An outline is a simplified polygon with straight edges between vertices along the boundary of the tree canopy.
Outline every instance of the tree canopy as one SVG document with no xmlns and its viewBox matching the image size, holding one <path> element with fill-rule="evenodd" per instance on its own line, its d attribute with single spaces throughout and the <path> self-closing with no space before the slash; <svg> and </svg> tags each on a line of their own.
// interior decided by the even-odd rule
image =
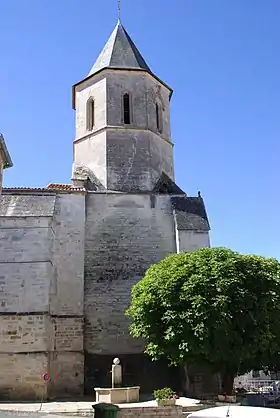
<svg viewBox="0 0 280 418">
<path fill-rule="evenodd" d="M 192 252 L 171 255 L 149 268 L 142 280 L 133 287 L 131 304 L 126 313 L 131 320 L 131 335 L 145 340 L 147 353 L 154 359 L 165 356 L 174 364 L 206 364 L 224 375 L 234 376 L 239 372 L 244 372 L 253 369 L 261 369 L 263 365 L 272 366 L 280 351 L 280 263 L 275 259 L 252 255 L 243 255 L 225 248 L 207 248 Z"/>
</svg>

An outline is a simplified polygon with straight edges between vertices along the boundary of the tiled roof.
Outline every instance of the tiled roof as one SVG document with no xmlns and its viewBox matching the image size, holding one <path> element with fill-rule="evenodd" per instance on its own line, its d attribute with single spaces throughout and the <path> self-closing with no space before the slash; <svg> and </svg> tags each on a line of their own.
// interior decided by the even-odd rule
<svg viewBox="0 0 280 418">
<path fill-rule="evenodd" d="M 46 188 L 37 188 L 21 187 L 5 187 L 1 190 L 5 191 L 9 191 L 7 192 L 14 191 L 47 191 L 45 192 L 50 191 Z"/>
<path fill-rule="evenodd" d="M 72 184 L 62 184 L 50 183 L 47 187 L 47 189 L 58 190 L 70 190 L 75 189 Z"/>
<path fill-rule="evenodd" d="M 58 185 L 52 184 L 48 186 L 40 188 L 40 187 L 36 188 L 22 187 L 5 187 L 1 190 L 4 192 L 11 193 L 16 192 L 14 193 L 20 192 L 41 193 L 48 193 L 69 192 L 73 192 L 86 191 L 86 189 L 85 188 L 71 187 L 66 187 L 70 185 Z M 55 186 L 53 187 L 48 187 L 50 186 Z"/>
<path fill-rule="evenodd" d="M 186 193 L 172 180 L 163 172 L 162 173 L 155 186 L 153 190 L 154 193 L 165 194 L 186 195 Z"/>
<path fill-rule="evenodd" d="M 118 22 L 115 28 L 105 46 L 91 70 L 88 76 L 90 76 L 99 71 L 103 68 L 115 68 L 140 69 L 150 72 L 150 70 L 147 64 L 137 48 L 123 26 Z"/>
<path fill-rule="evenodd" d="M 171 197 L 171 201 L 175 216 L 178 230 L 188 230 L 209 231 L 210 227 L 206 211 L 203 200 L 200 195 L 197 197 L 188 197 L 184 196 L 180 197 Z"/>
</svg>

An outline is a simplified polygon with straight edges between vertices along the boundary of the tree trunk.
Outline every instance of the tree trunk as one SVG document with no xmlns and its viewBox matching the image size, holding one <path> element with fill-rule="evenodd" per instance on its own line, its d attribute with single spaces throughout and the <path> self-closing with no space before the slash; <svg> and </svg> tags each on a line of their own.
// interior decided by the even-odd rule
<svg viewBox="0 0 280 418">
<path fill-rule="evenodd" d="M 184 367 L 185 377 L 185 393 L 187 394 L 191 393 L 191 385 L 189 377 L 188 368 L 188 367 L 185 363 Z"/>
<path fill-rule="evenodd" d="M 236 373 L 230 370 L 224 370 L 221 375 L 222 383 L 222 393 L 226 392 L 229 396 L 231 394 L 233 390 L 233 386 L 234 380 Z"/>
<path fill-rule="evenodd" d="M 194 396 L 195 390 L 194 386 L 193 377 L 190 372 L 189 368 L 190 367 L 186 364 L 183 365 L 184 377 L 184 392 L 185 396 Z"/>
</svg>

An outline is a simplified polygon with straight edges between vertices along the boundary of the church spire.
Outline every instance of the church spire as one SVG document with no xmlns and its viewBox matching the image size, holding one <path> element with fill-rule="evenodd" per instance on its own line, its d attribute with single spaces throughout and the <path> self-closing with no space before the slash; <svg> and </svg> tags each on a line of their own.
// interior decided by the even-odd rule
<svg viewBox="0 0 280 418">
<path fill-rule="evenodd" d="M 91 70 L 88 76 L 90 76 L 104 68 L 137 69 L 152 72 L 146 62 L 121 23 L 120 19 L 119 19 L 115 28 L 105 46 Z"/>
</svg>

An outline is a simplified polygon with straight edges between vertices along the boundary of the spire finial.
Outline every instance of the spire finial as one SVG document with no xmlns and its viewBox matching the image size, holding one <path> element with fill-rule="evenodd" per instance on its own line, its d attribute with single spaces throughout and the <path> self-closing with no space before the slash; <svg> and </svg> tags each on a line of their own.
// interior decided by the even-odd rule
<svg viewBox="0 0 280 418">
<path fill-rule="evenodd" d="M 121 0 L 117 0 L 118 14 L 118 21 L 121 22 Z"/>
</svg>

